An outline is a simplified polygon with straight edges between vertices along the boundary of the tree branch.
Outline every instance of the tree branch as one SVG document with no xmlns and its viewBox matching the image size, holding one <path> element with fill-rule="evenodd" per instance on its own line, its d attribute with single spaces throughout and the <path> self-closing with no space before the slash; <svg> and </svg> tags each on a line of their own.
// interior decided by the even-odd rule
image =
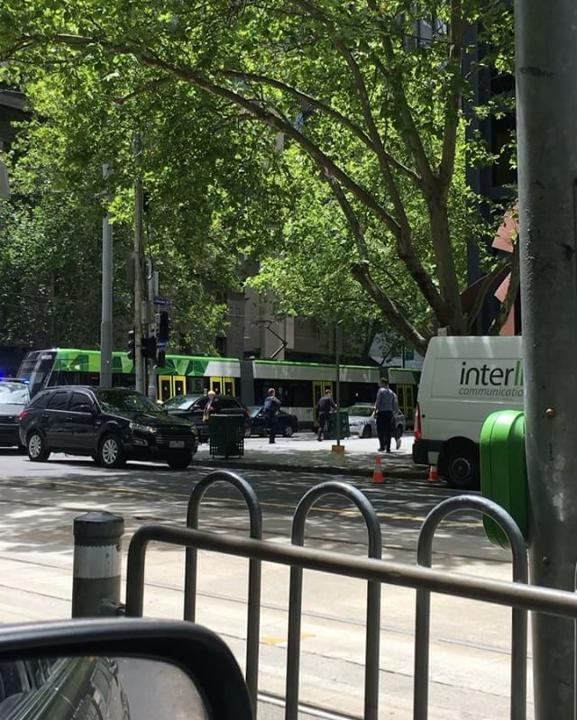
<svg viewBox="0 0 577 720">
<path fill-rule="evenodd" d="M 42 37 L 30 38 L 40 43 L 51 41 L 82 49 L 96 44 L 108 52 L 133 55 L 145 66 L 163 70 L 173 76 L 211 94 L 224 99 L 242 108 L 251 115 L 295 140 L 323 171 L 330 173 L 377 217 L 397 237 L 400 230 L 396 221 L 367 189 L 357 183 L 316 145 L 308 138 L 297 130 L 286 120 L 274 113 L 262 107 L 260 101 L 249 100 L 239 93 L 211 81 L 192 68 L 183 68 L 168 62 L 152 53 L 149 48 L 143 48 L 133 43 L 116 43 L 97 38 L 65 34 L 57 34 L 49 38 Z"/>
<path fill-rule="evenodd" d="M 229 70 L 223 70 L 219 73 L 225 76 L 262 84 L 281 90 L 301 101 L 307 103 L 318 110 L 327 114 L 348 130 L 370 149 L 376 151 L 370 139 L 362 129 L 347 117 L 332 107 L 310 95 L 301 91 L 294 87 L 283 82 L 264 75 L 246 72 Z"/>
<path fill-rule="evenodd" d="M 226 77 L 236 78 L 243 81 L 260 83 L 280 90 L 326 114 L 348 130 L 356 137 L 370 150 L 376 154 L 382 153 L 389 163 L 408 177 L 417 185 L 420 181 L 419 176 L 410 168 L 406 166 L 388 153 L 383 146 L 378 150 L 369 136 L 353 121 L 330 105 L 288 84 L 273 78 L 261 74 L 223 69 L 219 72 Z"/>
<path fill-rule="evenodd" d="M 328 175 L 324 175 L 331 188 L 347 220 L 357 247 L 361 261 L 368 261 L 368 249 L 363 230 L 356 214 L 348 201 L 344 192 L 338 183 Z"/>
<path fill-rule="evenodd" d="M 453 75 L 450 88 L 446 99 L 442 154 L 439 170 L 439 178 L 445 193 L 448 193 L 453 176 L 456 151 L 457 134 L 459 125 L 459 115 L 462 97 L 462 91 L 460 85 L 460 72 L 463 48 L 465 25 L 462 14 L 462 0 L 452 0 L 450 26 L 451 40 L 449 52 L 449 66 Z"/>
<path fill-rule="evenodd" d="M 170 83 L 173 79 L 165 76 L 165 77 L 155 79 L 141 85 L 131 92 L 124 96 L 112 98 L 115 104 L 122 105 L 141 94 L 149 91 L 157 87 Z"/>
<path fill-rule="evenodd" d="M 353 276 L 373 299 L 391 325 L 420 353 L 424 354 L 426 350 L 428 339 L 419 332 L 409 321 L 406 315 L 399 309 L 395 303 L 375 282 L 370 273 L 368 260 L 355 265 L 350 269 Z"/>
<path fill-rule="evenodd" d="M 412 115 L 412 111 L 403 86 L 400 74 L 389 72 L 382 62 L 370 48 L 366 47 L 370 54 L 372 60 L 384 79 L 389 82 L 395 99 L 398 111 L 398 129 L 404 143 L 414 160 L 418 173 L 428 187 L 434 183 L 435 177 L 430 163 Z M 382 28 L 381 43 L 385 56 L 391 64 L 394 60 L 394 50 L 390 35 L 376 0 L 367 0 L 368 7 L 375 13 L 377 25 Z"/>
</svg>

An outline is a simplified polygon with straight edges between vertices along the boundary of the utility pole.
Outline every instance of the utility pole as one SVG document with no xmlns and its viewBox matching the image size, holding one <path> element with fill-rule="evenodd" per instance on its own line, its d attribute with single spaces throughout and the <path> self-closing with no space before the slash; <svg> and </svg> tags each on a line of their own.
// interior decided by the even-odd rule
<svg viewBox="0 0 577 720">
<path fill-rule="evenodd" d="M 134 306 L 135 350 L 135 389 L 141 393 L 145 393 L 144 359 L 142 355 L 143 309 L 144 293 L 143 274 L 143 188 L 139 165 L 142 152 L 142 138 L 139 133 L 135 137 L 133 147 L 137 174 L 134 185 Z"/>
<path fill-rule="evenodd" d="M 148 335 L 152 337 L 157 337 L 157 329 L 156 325 L 154 299 L 158 294 L 159 276 L 158 272 L 154 270 L 152 262 L 150 262 L 147 280 L 148 289 L 147 318 Z M 156 360 L 151 358 L 147 363 L 148 367 L 148 382 L 147 395 L 152 402 L 157 402 L 157 379 L 155 370 Z"/>
<path fill-rule="evenodd" d="M 113 237 L 108 210 L 103 216 L 102 231 L 102 280 L 101 321 L 100 387 L 107 388 L 112 387 L 112 353 L 113 331 Z M 104 163 L 102 167 L 103 177 L 106 182 L 113 171 L 110 165 Z M 108 201 L 108 194 L 106 193 L 105 201 Z"/>
<path fill-rule="evenodd" d="M 530 529 L 529 546 L 532 583 L 574 591 L 577 554 L 577 456 L 575 440 L 575 414 L 577 406 L 577 134 L 574 123 L 577 116 L 577 3 L 573 0 L 558 0 L 552 3 L 541 0 L 526 0 L 516 3 L 516 74 L 521 260 L 522 322 L 524 340 L 526 439 L 530 506 Z M 574 622 L 534 613 L 533 618 L 533 655 L 536 720 L 574 720 Z"/>
<path fill-rule="evenodd" d="M 338 454 L 344 453 L 345 448 L 341 443 L 341 409 L 340 405 L 341 401 L 341 361 L 342 339 L 342 326 L 340 321 L 336 321 L 334 327 L 335 364 L 336 368 L 336 390 L 335 401 L 337 406 L 336 421 L 336 434 L 335 432 L 336 445 L 332 445 L 332 451 Z"/>
</svg>

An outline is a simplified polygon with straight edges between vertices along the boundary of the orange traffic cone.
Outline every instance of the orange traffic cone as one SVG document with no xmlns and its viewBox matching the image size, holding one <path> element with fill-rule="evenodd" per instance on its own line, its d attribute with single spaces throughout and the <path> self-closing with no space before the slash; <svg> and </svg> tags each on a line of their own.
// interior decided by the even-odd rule
<svg viewBox="0 0 577 720">
<path fill-rule="evenodd" d="M 438 483 L 439 481 L 439 477 L 438 470 L 436 466 L 430 466 L 429 469 L 429 473 L 427 479 L 427 483 Z"/>
<path fill-rule="evenodd" d="M 381 462 L 381 458 L 378 454 L 375 459 L 375 465 L 372 480 L 373 484 L 384 484 L 385 480 L 382 469 Z"/>
</svg>

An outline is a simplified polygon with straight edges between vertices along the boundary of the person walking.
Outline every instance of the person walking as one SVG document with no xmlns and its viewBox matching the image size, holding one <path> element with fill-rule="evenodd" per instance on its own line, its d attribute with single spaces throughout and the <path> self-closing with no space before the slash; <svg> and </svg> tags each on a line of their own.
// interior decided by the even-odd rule
<svg viewBox="0 0 577 720">
<path fill-rule="evenodd" d="M 208 390 L 207 395 L 207 401 L 204 407 L 203 414 L 203 421 L 208 423 L 211 415 L 215 413 L 217 408 L 217 399 L 216 394 L 214 390 Z"/>
<path fill-rule="evenodd" d="M 332 397 L 332 392 L 330 388 L 326 388 L 324 396 L 320 398 L 317 404 L 318 424 L 319 422 L 317 440 L 321 442 L 324 438 L 328 429 L 328 424 L 330 415 L 337 407 Z"/>
<path fill-rule="evenodd" d="M 398 408 L 398 399 L 396 394 L 390 389 L 388 381 L 384 378 L 380 378 L 380 386 L 375 400 L 374 413 L 376 417 L 377 432 L 379 440 L 379 451 L 391 453 L 391 441 L 394 413 Z"/>
<path fill-rule="evenodd" d="M 265 417 L 269 432 L 269 444 L 275 444 L 275 440 L 277 427 L 277 415 L 281 405 L 280 401 L 276 396 L 275 388 L 269 388 L 265 399 L 263 408 Z"/>
</svg>

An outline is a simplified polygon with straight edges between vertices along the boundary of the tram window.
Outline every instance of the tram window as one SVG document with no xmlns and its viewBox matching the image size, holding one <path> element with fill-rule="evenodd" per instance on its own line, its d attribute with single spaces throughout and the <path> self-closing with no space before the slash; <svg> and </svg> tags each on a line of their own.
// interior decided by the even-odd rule
<svg viewBox="0 0 577 720">
<path fill-rule="evenodd" d="M 166 379 L 161 381 L 161 397 L 163 400 L 167 399 L 171 397 L 171 384 L 170 379 Z"/>
<path fill-rule="evenodd" d="M 311 383 L 307 381 L 294 381 L 294 395 L 293 402 L 295 407 L 311 407 Z"/>
</svg>

